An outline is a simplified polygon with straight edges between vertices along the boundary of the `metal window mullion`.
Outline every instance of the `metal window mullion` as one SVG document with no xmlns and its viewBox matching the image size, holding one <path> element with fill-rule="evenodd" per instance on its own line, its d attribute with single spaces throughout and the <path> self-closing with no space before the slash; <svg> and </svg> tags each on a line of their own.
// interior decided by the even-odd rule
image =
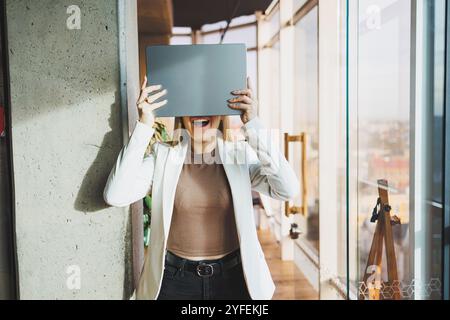
<svg viewBox="0 0 450 320">
<path fill-rule="evenodd" d="M 450 300 L 450 62 L 450 24 L 448 20 L 450 16 L 450 4 L 448 0 L 446 2 L 446 43 L 445 45 L 446 49 L 445 56 L 446 54 L 445 71 L 445 104 L 444 117 L 445 125 L 444 129 L 445 133 L 444 152 L 444 177 L 443 181 L 444 185 L 444 219 L 442 234 L 443 232 L 443 270 L 442 274 L 443 278 L 443 299 Z"/>
</svg>

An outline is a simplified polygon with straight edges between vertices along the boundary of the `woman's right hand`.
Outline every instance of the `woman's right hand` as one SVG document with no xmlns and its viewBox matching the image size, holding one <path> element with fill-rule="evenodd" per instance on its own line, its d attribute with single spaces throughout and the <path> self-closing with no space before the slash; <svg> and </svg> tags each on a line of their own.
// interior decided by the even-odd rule
<svg viewBox="0 0 450 320">
<path fill-rule="evenodd" d="M 153 111 L 167 104 L 167 100 L 156 102 L 159 99 L 167 94 L 167 89 L 160 91 L 163 87 L 160 85 L 147 86 L 147 78 L 145 75 L 144 81 L 142 85 L 140 94 L 139 98 L 137 102 L 137 106 L 139 114 L 139 121 L 153 128 L 154 118 Z"/>
</svg>

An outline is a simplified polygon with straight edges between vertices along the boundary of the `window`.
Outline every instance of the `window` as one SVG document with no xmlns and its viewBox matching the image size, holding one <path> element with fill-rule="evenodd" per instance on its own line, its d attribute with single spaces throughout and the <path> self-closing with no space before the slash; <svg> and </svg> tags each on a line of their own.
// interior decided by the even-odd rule
<svg viewBox="0 0 450 320">
<path fill-rule="evenodd" d="M 298 21 L 295 27 L 294 75 L 295 79 L 294 100 L 294 118 L 296 119 L 295 134 L 306 133 L 306 155 L 301 155 L 301 147 L 297 144 L 293 153 L 297 158 L 294 163 L 297 165 L 296 171 L 301 177 L 301 169 L 299 166 L 302 156 L 306 158 L 307 178 L 307 184 L 301 188 L 306 188 L 307 192 L 307 213 L 304 215 L 296 215 L 297 221 L 304 232 L 302 236 L 311 246 L 318 255 L 319 249 L 319 121 L 318 117 L 319 79 L 318 74 L 319 70 L 318 41 L 318 7 L 316 6 L 311 11 Z"/>
<path fill-rule="evenodd" d="M 187 27 L 174 27 L 172 30 L 172 36 L 170 40 L 170 44 L 173 45 L 188 45 L 192 44 L 192 37 L 191 32 L 192 32 L 191 28 Z"/>
<path fill-rule="evenodd" d="M 356 37 L 350 37 L 351 59 L 348 67 L 351 71 L 350 80 L 349 138 L 351 142 L 349 175 L 358 179 L 349 197 L 356 197 L 350 210 L 350 248 L 355 252 L 351 253 L 349 269 L 354 289 L 358 289 L 358 298 L 365 299 L 376 297 L 380 299 L 391 299 L 397 297 L 401 299 L 439 299 L 441 295 L 441 262 L 443 147 L 443 127 L 445 44 L 445 0 L 417 2 L 398 0 L 358 0 L 350 8 L 350 15 L 358 14 L 352 26 Z M 377 223 L 371 223 L 372 211 L 377 202 L 380 178 L 388 181 L 387 191 L 392 209 L 391 214 L 400 218 L 401 224 L 392 226 L 396 265 L 398 276 L 393 282 L 388 280 L 388 271 L 394 270 L 393 266 L 388 267 L 384 253 L 380 271 L 367 264 Z M 371 280 L 363 281 L 368 275 Z M 373 288 L 377 294 L 371 295 Z"/>
</svg>

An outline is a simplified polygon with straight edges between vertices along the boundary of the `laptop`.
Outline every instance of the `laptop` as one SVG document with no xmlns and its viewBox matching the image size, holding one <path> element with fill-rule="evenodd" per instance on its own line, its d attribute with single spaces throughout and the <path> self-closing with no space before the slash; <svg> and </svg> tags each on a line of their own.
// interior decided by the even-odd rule
<svg viewBox="0 0 450 320">
<path fill-rule="evenodd" d="M 156 117 L 208 116 L 221 115 L 239 115 L 242 111 L 229 109 L 227 100 L 234 97 L 230 91 L 246 88 L 246 46 L 242 44 L 222 44 L 218 45 L 167 45 L 149 46 L 146 50 L 148 85 L 160 84 L 169 92 L 160 100 L 168 99 L 168 104 L 154 111 Z"/>
</svg>

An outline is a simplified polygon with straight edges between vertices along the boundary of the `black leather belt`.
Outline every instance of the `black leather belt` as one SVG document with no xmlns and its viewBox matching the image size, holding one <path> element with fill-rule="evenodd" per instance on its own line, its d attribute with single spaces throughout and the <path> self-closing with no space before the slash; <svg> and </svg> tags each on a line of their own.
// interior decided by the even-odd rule
<svg viewBox="0 0 450 320">
<path fill-rule="evenodd" d="M 167 251 L 165 260 L 167 264 L 176 268 L 180 270 L 190 272 L 195 274 L 201 277 L 210 277 L 219 274 L 228 270 L 240 264 L 241 260 L 240 251 L 236 250 L 222 258 L 214 260 L 210 260 L 196 261 L 186 259 L 178 256 L 174 254 L 169 251 Z"/>
</svg>

